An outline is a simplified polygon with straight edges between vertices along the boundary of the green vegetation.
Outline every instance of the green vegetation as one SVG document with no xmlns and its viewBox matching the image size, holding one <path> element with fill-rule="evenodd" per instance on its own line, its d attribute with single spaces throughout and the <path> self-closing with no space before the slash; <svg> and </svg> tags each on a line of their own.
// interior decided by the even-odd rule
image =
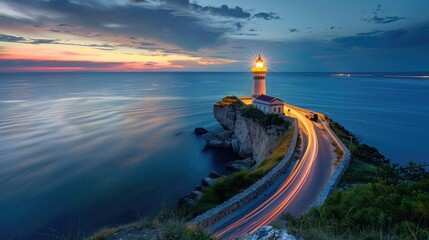
<svg viewBox="0 0 429 240">
<path fill-rule="evenodd" d="M 294 218 L 289 215 L 284 216 L 287 221 L 286 226 L 288 230 L 307 239 L 427 239 L 429 235 L 429 174 L 425 169 L 410 161 L 406 167 L 400 167 L 396 164 L 392 164 L 375 148 L 364 144 L 360 144 L 358 138 L 354 137 L 354 141 L 351 149 L 352 161 L 340 183 L 343 188 L 335 191 L 320 208 L 314 209 L 298 218 Z M 331 127 L 344 143 L 348 143 L 351 133 L 338 123 L 332 122 Z"/>
<path fill-rule="evenodd" d="M 215 103 L 216 106 L 220 106 L 224 107 L 227 106 L 231 106 L 238 109 L 239 108 L 243 105 L 242 104 L 239 100 L 238 97 L 234 96 L 226 96 L 220 101 Z"/>
<path fill-rule="evenodd" d="M 340 161 L 342 158 L 344 154 L 342 150 L 335 144 L 334 147 L 334 151 L 336 155 L 336 160 L 334 164 L 335 164 L 336 167 L 340 162 Z"/>
<path fill-rule="evenodd" d="M 256 108 L 252 105 L 246 105 L 239 108 L 240 112 L 244 117 L 252 119 L 257 122 L 266 129 L 270 126 L 274 125 L 279 126 L 284 126 L 284 130 L 288 129 L 290 122 L 286 121 L 281 117 L 277 114 L 265 114 L 260 110 Z"/>
<path fill-rule="evenodd" d="M 282 159 L 288 150 L 292 142 L 294 129 L 292 128 L 287 130 L 271 155 L 264 160 L 259 167 L 251 171 L 244 171 L 235 172 L 217 180 L 210 186 L 204 189 L 202 196 L 191 210 L 193 215 L 197 215 L 214 207 L 242 191 L 254 183 L 266 174 Z"/>
<path fill-rule="evenodd" d="M 91 240 L 102 240 L 125 239 L 130 238 L 131 235 L 135 237 L 131 239 L 149 239 L 194 240 L 200 240 L 213 239 L 210 232 L 199 227 L 190 229 L 186 227 L 186 221 L 189 220 L 187 212 L 180 210 L 169 210 L 164 208 L 155 216 L 151 217 L 147 217 L 137 222 L 113 228 L 105 229 L 99 231 L 89 238 Z"/>
</svg>

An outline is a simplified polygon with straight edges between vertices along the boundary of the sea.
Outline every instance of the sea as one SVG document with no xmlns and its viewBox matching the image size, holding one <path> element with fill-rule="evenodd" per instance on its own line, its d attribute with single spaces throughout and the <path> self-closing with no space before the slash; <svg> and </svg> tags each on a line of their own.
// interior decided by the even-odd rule
<svg viewBox="0 0 429 240">
<path fill-rule="evenodd" d="M 221 129 L 213 116 L 213 103 L 228 95 L 251 96 L 252 73 L 220 73 L 160 72 L 156 73 L 0 73 L 0 239 L 66 239 L 89 234 L 103 227 L 126 223 L 155 213 L 164 207 L 174 207 L 179 199 L 201 183 L 201 178 L 213 171 L 226 174 L 225 163 L 238 158 L 229 150 L 207 148 L 203 139 L 193 133 L 194 127 L 204 127 L 215 132 Z M 274 72 L 267 75 L 267 95 L 275 96 L 290 104 L 324 113 L 343 125 L 357 136 L 361 142 L 374 146 L 391 161 L 402 165 L 410 161 L 428 164 L 429 147 L 429 73 L 346 73 L 280 73 Z"/>
</svg>

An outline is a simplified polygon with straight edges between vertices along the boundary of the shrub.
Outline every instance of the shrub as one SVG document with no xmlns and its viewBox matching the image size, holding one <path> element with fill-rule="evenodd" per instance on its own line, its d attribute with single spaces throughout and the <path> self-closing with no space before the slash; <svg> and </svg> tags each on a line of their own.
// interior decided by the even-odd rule
<svg viewBox="0 0 429 240">
<path fill-rule="evenodd" d="M 243 106 L 239 109 L 241 114 L 245 117 L 248 118 L 250 118 L 257 121 L 262 121 L 260 120 L 264 119 L 265 115 L 263 112 L 252 105 L 247 105 Z"/>
<path fill-rule="evenodd" d="M 224 107 L 227 106 L 231 106 L 235 108 L 240 108 L 242 105 L 239 100 L 236 96 L 227 96 L 223 98 L 222 99 L 222 100 L 218 102 L 215 103 L 215 105 Z"/>
</svg>

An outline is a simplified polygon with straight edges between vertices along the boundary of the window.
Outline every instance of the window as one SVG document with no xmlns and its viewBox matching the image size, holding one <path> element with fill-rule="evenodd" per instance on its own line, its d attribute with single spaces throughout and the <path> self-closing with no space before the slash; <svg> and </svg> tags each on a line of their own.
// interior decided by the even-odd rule
<svg viewBox="0 0 429 240">
<path fill-rule="evenodd" d="M 274 113 L 276 113 L 276 108 L 274 108 Z"/>
</svg>

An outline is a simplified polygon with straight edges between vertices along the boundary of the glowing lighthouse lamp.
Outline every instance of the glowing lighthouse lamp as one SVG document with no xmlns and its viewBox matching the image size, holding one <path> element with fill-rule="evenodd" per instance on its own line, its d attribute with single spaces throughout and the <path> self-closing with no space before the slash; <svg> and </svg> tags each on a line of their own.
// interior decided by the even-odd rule
<svg viewBox="0 0 429 240">
<path fill-rule="evenodd" d="M 267 69 L 264 65 L 264 61 L 262 59 L 260 55 L 259 56 L 255 63 L 255 67 L 252 67 L 253 78 L 252 91 L 252 99 L 254 99 L 262 95 L 266 95 L 266 86 L 265 79 L 266 77 Z"/>
</svg>

